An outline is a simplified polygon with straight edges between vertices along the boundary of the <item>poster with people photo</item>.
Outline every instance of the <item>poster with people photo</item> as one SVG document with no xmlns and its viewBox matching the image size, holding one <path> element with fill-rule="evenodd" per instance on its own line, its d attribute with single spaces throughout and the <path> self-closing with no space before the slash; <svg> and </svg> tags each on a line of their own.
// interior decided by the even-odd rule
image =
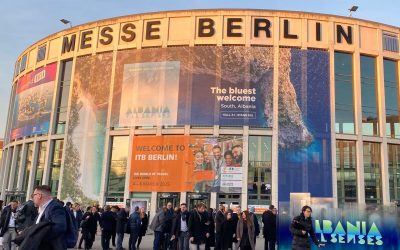
<svg viewBox="0 0 400 250">
<path fill-rule="evenodd" d="M 137 192 L 148 192 L 152 191 L 163 192 L 200 192 L 241 193 L 243 170 L 242 171 L 243 137 L 227 136 L 212 137 L 206 136 L 138 136 L 133 141 L 133 149 L 131 167 L 131 171 L 130 190 Z"/>
</svg>

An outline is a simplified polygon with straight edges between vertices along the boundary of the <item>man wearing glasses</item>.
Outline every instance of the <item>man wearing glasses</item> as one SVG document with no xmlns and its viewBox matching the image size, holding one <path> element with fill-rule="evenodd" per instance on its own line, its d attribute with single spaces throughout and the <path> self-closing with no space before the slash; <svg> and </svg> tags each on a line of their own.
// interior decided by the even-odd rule
<svg viewBox="0 0 400 250">
<path fill-rule="evenodd" d="M 311 207 L 307 206 L 303 206 L 302 211 L 300 215 L 295 217 L 292 222 L 290 226 L 290 230 L 293 236 L 292 246 L 292 250 L 308 250 L 312 248 L 309 241 L 309 235 L 313 242 L 319 247 L 325 246 L 319 242 L 316 236 L 313 228 L 311 215 L 312 211 Z"/>
<path fill-rule="evenodd" d="M 32 196 L 33 201 L 35 205 L 39 208 L 39 212 L 38 216 L 36 220 L 36 224 L 47 221 L 54 223 L 51 227 L 46 237 L 41 241 L 46 243 L 46 249 L 66 250 L 66 240 L 65 236 L 67 228 L 67 223 L 66 219 L 65 210 L 51 195 L 51 190 L 49 186 L 45 185 L 41 185 L 36 187 Z"/>
</svg>

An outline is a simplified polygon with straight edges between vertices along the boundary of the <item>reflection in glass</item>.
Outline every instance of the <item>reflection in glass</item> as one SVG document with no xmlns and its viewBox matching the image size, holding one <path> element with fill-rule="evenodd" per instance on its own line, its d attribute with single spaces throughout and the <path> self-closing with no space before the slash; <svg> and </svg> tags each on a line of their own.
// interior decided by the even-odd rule
<svg viewBox="0 0 400 250">
<path fill-rule="evenodd" d="M 34 187 L 35 187 L 42 184 L 43 178 L 44 168 L 45 164 L 46 148 L 46 141 L 41 141 L 43 142 L 39 142 L 38 158 L 36 167 L 36 171 L 34 181 Z"/>
<path fill-rule="evenodd" d="M 394 138 L 400 138 L 400 129 L 398 93 L 397 67 L 397 63 L 393 61 L 384 59 L 384 75 L 385 97 L 386 123 L 386 136 Z"/>
<path fill-rule="evenodd" d="M 335 109 L 336 119 L 335 127 L 336 133 L 349 134 L 355 134 L 354 115 L 353 87 L 353 63 L 352 54 L 341 53 L 339 52 L 335 52 Z"/>
<path fill-rule="evenodd" d="M 372 136 L 378 136 L 379 126 L 378 115 L 377 102 L 376 79 L 376 71 L 375 58 L 367 56 L 361 56 L 360 58 L 361 68 L 360 72 L 361 76 L 361 88 L 362 122 L 362 131 L 363 135 Z"/>
<path fill-rule="evenodd" d="M 28 186 L 29 182 L 29 178 L 32 167 L 33 155 L 33 143 L 29 143 L 27 146 L 27 151 L 25 163 L 23 174 L 22 179 L 23 177 L 23 182 L 22 191 L 25 191 L 26 193 Z"/>
<path fill-rule="evenodd" d="M 13 189 L 15 189 L 17 188 L 18 180 L 19 171 L 21 162 L 22 154 L 22 145 L 18 145 L 16 148 L 16 151 L 17 157 L 15 169 L 14 176 L 13 185 Z"/>
<path fill-rule="evenodd" d="M 123 200 L 124 193 L 125 187 L 125 181 L 127 165 L 128 154 L 129 146 L 129 136 L 113 136 L 112 139 L 112 148 L 110 164 L 109 169 L 109 174 L 107 190 L 108 195 L 107 199 L 109 200 L 110 197 L 114 197 L 115 201 Z"/>
<path fill-rule="evenodd" d="M 356 158 L 356 141 L 348 141 L 336 140 L 336 158 L 337 180 L 337 188 L 338 204 L 342 205 L 346 202 L 357 202 L 357 181 Z"/>
<path fill-rule="evenodd" d="M 272 164 L 272 141 L 271 137 L 267 136 L 249 136 L 249 148 L 248 155 L 249 153 L 248 170 L 248 205 L 267 205 L 271 203 L 271 198 L 272 178 L 271 174 Z"/>
<path fill-rule="evenodd" d="M 400 199 L 400 145 L 398 145 L 388 144 L 388 164 L 389 180 L 390 200 L 393 201 L 399 201 Z"/>
<path fill-rule="evenodd" d="M 65 127 L 67 119 L 67 112 L 69 96 L 71 79 L 72 65 L 72 61 L 66 61 L 62 63 L 61 68 L 62 66 L 61 73 L 61 78 L 57 95 L 58 95 L 56 115 L 56 134 L 63 134 L 65 130 Z"/>
<path fill-rule="evenodd" d="M 49 178 L 50 176 L 49 185 L 51 187 L 51 191 L 53 196 L 57 196 L 58 189 L 60 176 L 60 172 L 62 159 L 63 150 L 64 142 L 63 140 L 56 140 L 54 144 L 54 150 L 52 153 L 52 158 L 50 167 L 50 171 Z"/>
<path fill-rule="evenodd" d="M 380 144 L 371 142 L 363 142 L 363 151 L 364 169 L 365 191 L 365 202 L 370 203 L 381 204 L 382 200 L 381 185 L 381 174 L 380 151 Z"/>
</svg>

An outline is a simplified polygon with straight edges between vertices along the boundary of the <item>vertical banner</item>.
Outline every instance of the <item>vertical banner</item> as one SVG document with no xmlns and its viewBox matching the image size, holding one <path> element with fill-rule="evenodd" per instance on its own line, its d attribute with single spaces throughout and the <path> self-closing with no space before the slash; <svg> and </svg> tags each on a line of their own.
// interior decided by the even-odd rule
<svg viewBox="0 0 400 250">
<path fill-rule="evenodd" d="M 329 64 L 329 52 L 319 51 L 281 48 L 279 52 L 280 56 L 279 65 L 279 105 L 278 148 L 279 152 L 278 161 L 278 172 L 279 184 L 278 191 L 279 201 L 289 201 L 290 192 L 307 192 L 316 197 L 332 197 L 331 132 Z"/>
<path fill-rule="evenodd" d="M 88 204 L 92 204 L 98 201 L 100 193 L 101 176 L 103 164 L 108 105 L 112 66 L 112 53 L 103 53 L 93 56 L 85 56 L 77 58 L 73 80 L 72 96 L 69 119 L 64 168 L 62 178 L 61 199 L 68 199 Z"/>
<path fill-rule="evenodd" d="M 187 136 L 139 136 L 134 138 L 133 145 L 130 187 L 130 192 L 149 192 L 153 191 L 162 192 L 219 192 L 240 193 L 242 186 L 242 138 L 229 136 L 221 137 Z"/>
<path fill-rule="evenodd" d="M 19 138 L 24 136 L 28 136 L 36 134 L 47 134 L 49 129 L 50 117 L 52 109 L 52 103 L 56 76 L 57 64 L 53 63 L 22 76 L 19 80 L 17 84 L 16 94 L 14 107 L 12 128 L 11 133 L 11 139 Z"/>
</svg>

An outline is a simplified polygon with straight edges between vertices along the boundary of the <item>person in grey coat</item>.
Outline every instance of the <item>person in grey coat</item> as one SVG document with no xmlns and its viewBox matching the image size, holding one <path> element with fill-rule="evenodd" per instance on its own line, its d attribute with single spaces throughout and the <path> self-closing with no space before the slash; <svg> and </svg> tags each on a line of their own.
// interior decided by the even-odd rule
<svg viewBox="0 0 400 250">
<path fill-rule="evenodd" d="M 154 237 L 153 246 L 153 250 L 158 250 L 163 234 L 163 228 L 164 230 L 166 216 L 167 208 L 164 206 L 155 216 L 152 221 L 149 227 L 150 229 L 154 231 Z"/>
<path fill-rule="evenodd" d="M 255 228 L 254 223 L 253 223 L 251 214 L 246 210 L 247 211 L 242 212 L 241 217 L 238 222 L 236 232 L 236 236 L 238 241 L 237 246 L 242 250 L 255 250 L 254 235 L 255 237 Z"/>
</svg>

